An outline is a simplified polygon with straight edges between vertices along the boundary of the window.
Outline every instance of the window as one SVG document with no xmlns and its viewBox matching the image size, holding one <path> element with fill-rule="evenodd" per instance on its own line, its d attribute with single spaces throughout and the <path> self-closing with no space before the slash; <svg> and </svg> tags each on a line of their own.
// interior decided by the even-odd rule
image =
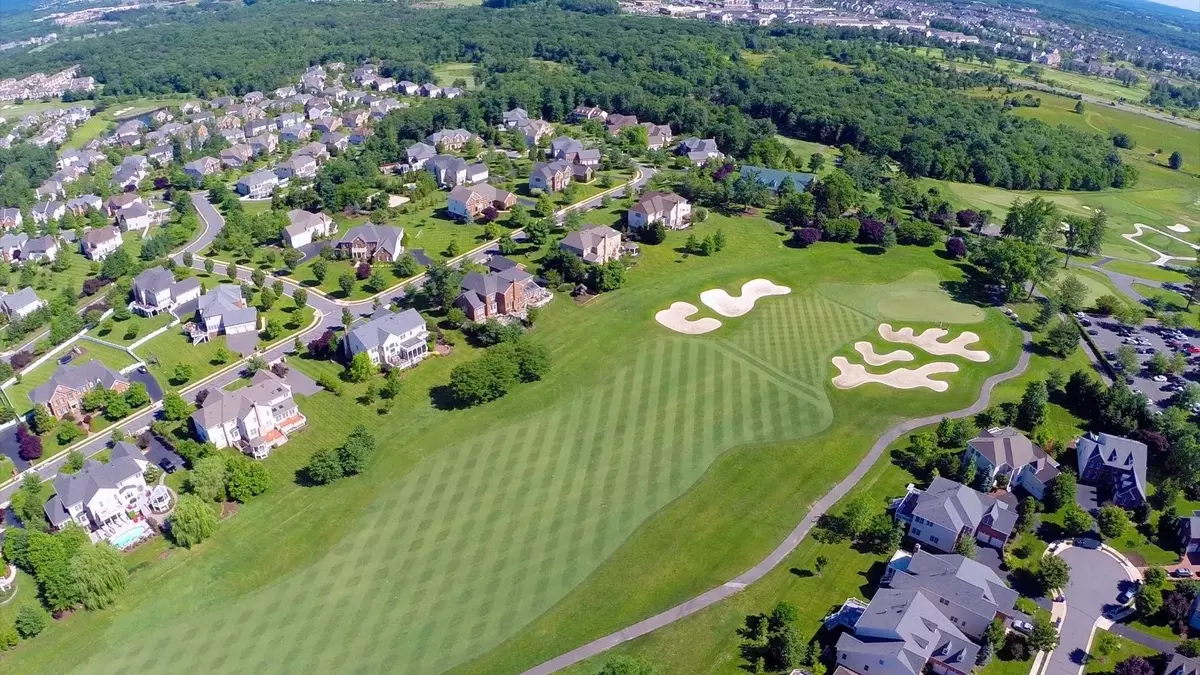
<svg viewBox="0 0 1200 675">
<path fill-rule="evenodd" d="M 939 598 L 939 602 L 944 605 L 948 606 L 950 604 L 949 601 L 944 598 Z"/>
<path fill-rule="evenodd" d="M 939 542 L 939 538 L 935 536 L 931 536 L 929 540 L 933 543 L 937 543 Z"/>
<path fill-rule="evenodd" d="M 913 536 L 917 536 L 921 534 L 921 530 L 918 528 L 912 528 L 912 532 Z"/>
<path fill-rule="evenodd" d="M 958 621 L 956 617 L 950 616 L 952 623 L 958 623 Z"/>
</svg>

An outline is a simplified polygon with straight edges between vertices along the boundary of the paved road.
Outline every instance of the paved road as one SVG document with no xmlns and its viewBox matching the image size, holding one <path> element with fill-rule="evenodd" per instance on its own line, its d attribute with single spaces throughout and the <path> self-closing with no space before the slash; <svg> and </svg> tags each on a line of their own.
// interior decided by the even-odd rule
<svg viewBox="0 0 1200 675">
<path fill-rule="evenodd" d="M 1050 655 L 1043 675 L 1079 675 L 1083 668 L 1096 623 L 1104 617 L 1104 613 L 1120 606 L 1116 596 L 1134 582 L 1119 561 L 1105 551 L 1071 547 L 1058 554 L 1071 568 L 1070 582 L 1065 592 L 1067 609 L 1060 631 L 1059 645 Z"/>
<path fill-rule="evenodd" d="M 819 519 L 857 484 L 883 455 L 888 446 L 903 435 L 921 427 L 937 423 L 943 417 L 959 418 L 977 414 L 988 406 L 992 390 L 998 384 L 1022 374 L 1028 367 L 1032 344 L 1032 335 L 1023 331 L 1025 348 L 1014 367 L 1008 371 L 990 377 L 984 382 L 978 399 L 969 407 L 953 412 L 909 420 L 898 424 L 885 431 L 851 473 L 811 506 L 804 518 L 778 546 L 760 562 L 734 579 L 661 613 L 593 641 L 525 671 L 525 675 L 547 675 L 599 654 L 624 642 L 644 635 L 675 622 L 737 593 L 764 576 L 783 561 L 809 533 Z"/>
<path fill-rule="evenodd" d="M 1112 258 L 1103 258 L 1092 264 L 1072 262 L 1070 266 L 1097 271 L 1107 276 L 1120 291 L 1136 301 L 1146 301 L 1147 297 L 1133 288 L 1134 283 L 1152 287 L 1163 288 L 1161 283 L 1124 274 L 1106 268 L 1105 265 L 1113 260 Z"/>
</svg>

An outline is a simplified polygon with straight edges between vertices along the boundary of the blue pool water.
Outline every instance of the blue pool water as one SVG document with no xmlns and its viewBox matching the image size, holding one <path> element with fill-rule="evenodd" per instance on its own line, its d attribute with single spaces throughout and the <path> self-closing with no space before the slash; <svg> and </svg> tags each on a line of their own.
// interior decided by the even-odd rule
<svg viewBox="0 0 1200 675">
<path fill-rule="evenodd" d="M 148 532 L 149 528 L 145 523 L 140 523 L 132 528 L 111 539 L 111 543 L 119 550 L 123 550 L 142 537 Z"/>
</svg>

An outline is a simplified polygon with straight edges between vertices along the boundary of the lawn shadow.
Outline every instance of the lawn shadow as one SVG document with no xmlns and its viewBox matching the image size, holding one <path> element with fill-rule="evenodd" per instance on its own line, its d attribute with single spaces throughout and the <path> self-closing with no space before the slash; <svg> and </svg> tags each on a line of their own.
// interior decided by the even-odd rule
<svg viewBox="0 0 1200 675">
<path fill-rule="evenodd" d="M 999 290 L 991 287 L 988 281 L 977 268 L 963 261 L 959 261 L 953 265 L 964 274 L 964 280 L 948 280 L 940 283 L 941 288 L 949 294 L 955 301 L 985 307 L 995 306 L 1003 303 L 1003 298 L 999 296 Z"/>
<path fill-rule="evenodd" d="M 886 249 L 880 246 L 874 245 L 860 245 L 855 247 L 858 252 L 865 255 L 878 256 L 886 253 Z"/>
<path fill-rule="evenodd" d="M 431 388 L 429 392 L 430 400 L 431 404 L 435 409 L 447 411 L 464 409 L 465 407 L 454 396 L 453 391 L 449 385 L 440 385 Z"/>
</svg>

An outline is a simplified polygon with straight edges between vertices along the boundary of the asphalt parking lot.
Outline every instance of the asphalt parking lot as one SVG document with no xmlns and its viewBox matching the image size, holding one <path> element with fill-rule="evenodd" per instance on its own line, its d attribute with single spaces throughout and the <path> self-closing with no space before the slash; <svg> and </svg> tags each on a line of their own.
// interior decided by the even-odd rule
<svg viewBox="0 0 1200 675">
<path fill-rule="evenodd" d="M 1145 394 L 1152 402 L 1162 405 L 1173 396 L 1173 392 L 1167 389 L 1173 383 L 1169 382 L 1155 382 L 1145 370 L 1144 365 L 1158 351 L 1170 356 L 1176 351 L 1166 345 L 1162 331 L 1155 320 L 1149 320 L 1139 329 L 1133 329 L 1129 336 L 1121 335 L 1121 325 L 1114 319 L 1089 315 L 1085 318 L 1092 324 L 1085 327 L 1091 338 L 1110 362 L 1116 364 L 1115 354 L 1118 348 L 1122 346 L 1127 338 L 1141 338 L 1149 344 L 1131 344 L 1138 352 L 1138 358 L 1143 367 L 1136 373 L 1126 374 L 1134 380 L 1129 386 L 1134 390 Z M 1183 376 L 1183 382 L 1200 383 L 1200 359 L 1189 357 L 1189 366 Z M 1188 335 L 1190 344 L 1200 345 L 1195 331 L 1189 330 Z"/>
</svg>

